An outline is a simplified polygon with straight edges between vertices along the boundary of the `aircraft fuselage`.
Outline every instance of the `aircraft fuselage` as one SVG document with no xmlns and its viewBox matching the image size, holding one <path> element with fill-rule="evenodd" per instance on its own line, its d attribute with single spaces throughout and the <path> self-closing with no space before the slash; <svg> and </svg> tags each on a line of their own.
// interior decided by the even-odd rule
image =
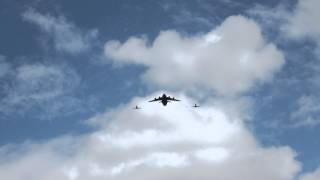
<svg viewBox="0 0 320 180">
<path fill-rule="evenodd" d="M 165 107 L 167 105 L 168 101 L 166 94 L 164 94 L 163 93 L 161 102 Z"/>
</svg>

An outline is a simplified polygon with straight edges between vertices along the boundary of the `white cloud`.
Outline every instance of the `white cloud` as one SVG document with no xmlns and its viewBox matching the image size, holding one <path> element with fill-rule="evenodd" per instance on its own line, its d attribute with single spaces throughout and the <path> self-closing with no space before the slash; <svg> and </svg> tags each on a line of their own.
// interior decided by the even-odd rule
<svg viewBox="0 0 320 180">
<path fill-rule="evenodd" d="M 295 40 L 308 39 L 316 43 L 317 47 L 314 49 L 315 55 L 320 55 L 320 25 L 319 21 L 320 13 L 318 10 L 320 7 L 320 1 L 316 0 L 298 0 L 296 5 L 293 8 L 293 10 L 285 4 L 280 4 L 273 8 L 263 6 L 259 6 L 259 5 L 254 8 L 249 10 L 248 13 L 251 15 L 257 16 L 261 18 L 261 23 L 266 25 L 266 28 L 274 28 L 280 31 L 281 35 L 280 39 L 293 39 Z"/>
<path fill-rule="evenodd" d="M 288 24 L 285 28 L 285 32 L 288 32 L 289 37 L 298 38 L 308 38 L 316 42 L 317 47 L 316 47 L 314 51 L 316 56 L 320 56 L 320 24 L 319 20 L 320 14 L 319 10 L 320 6 L 320 1 L 318 0 L 299 0 L 297 5 L 293 14 L 289 17 Z"/>
<path fill-rule="evenodd" d="M 290 33 L 288 34 L 294 37 L 310 37 L 312 38 L 317 37 L 319 41 L 320 39 L 320 24 L 319 20 L 320 14 L 319 10 L 320 6 L 320 1 L 318 0 L 299 0 L 293 13 L 289 18 L 289 23 L 286 31 Z"/>
<path fill-rule="evenodd" d="M 279 5 L 273 8 L 266 7 L 261 5 L 258 5 L 253 8 L 248 10 L 248 14 L 256 16 L 261 17 L 263 21 L 262 23 L 273 26 L 280 21 L 281 23 L 279 27 L 283 34 L 284 35 L 291 38 L 303 38 L 307 37 L 312 38 L 316 37 L 319 38 L 320 34 L 320 24 L 318 20 L 320 13 L 318 10 L 320 6 L 320 2 L 317 0 L 298 0 L 296 5 L 294 6 L 292 12 L 286 4 L 279 3 Z"/>
<path fill-rule="evenodd" d="M 314 172 L 308 173 L 303 174 L 300 178 L 300 180 L 319 180 L 320 178 L 320 168 L 316 169 Z"/>
<path fill-rule="evenodd" d="M 208 33 L 191 37 L 185 37 L 175 31 L 170 30 L 161 32 L 151 45 L 147 45 L 148 43 L 146 38 L 131 37 L 126 42 L 112 41 L 107 42 L 105 46 L 105 54 L 116 62 L 139 64 L 146 66 L 147 70 L 143 77 L 147 82 L 161 87 L 170 88 L 176 90 L 188 90 L 195 87 L 202 87 L 214 90 L 219 94 L 228 95 L 232 95 L 247 91 L 257 82 L 262 82 L 271 79 L 274 73 L 279 70 L 284 63 L 284 58 L 282 53 L 278 50 L 274 44 L 266 42 L 262 36 L 260 27 L 253 21 L 241 16 L 231 16 L 224 21 L 220 26 Z"/>
<path fill-rule="evenodd" d="M 91 134 L 85 135 L 79 137 L 59 138 L 43 144 L 31 145 L 26 145 L 27 150 L 24 154 L 14 158 L 6 159 L 5 156 L 0 156 L 0 179 L 20 180 L 24 179 L 45 180 L 58 179 L 93 180 L 108 179 L 112 180 L 165 179 L 171 180 L 179 178 L 188 180 L 197 179 L 212 179 L 212 178 L 228 180 L 244 179 L 253 180 L 257 179 L 264 180 L 292 180 L 300 169 L 300 163 L 295 160 L 296 153 L 288 147 L 262 147 L 239 118 L 229 116 L 223 108 L 208 104 L 196 109 L 185 106 L 193 103 L 193 99 L 180 95 L 182 102 L 169 104 L 166 108 L 157 103 L 152 104 L 147 102 L 151 97 L 136 98 L 128 104 L 96 117 L 90 121 L 99 122 L 101 129 Z M 131 109 L 136 104 L 142 105 L 142 109 L 138 110 Z M 10 154 L 15 152 L 11 150 L 3 154 Z"/>
<path fill-rule="evenodd" d="M 210 161 L 219 162 L 219 161 L 221 162 L 227 158 L 228 158 L 229 154 L 228 150 L 225 148 L 205 148 L 207 149 L 202 149 L 195 152 L 195 155 L 196 157 L 205 161 Z"/>
<path fill-rule="evenodd" d="M 74 53 L 79 53 L 87 50 L 91 48 L 97 35 L 97 30 L 91 30 L 87 32 L 84 32 L 66 19 L 64 16 L 54 17 L 48 14 L 46 15 L 39 13 L 32 9 L 30 9 L 23 13 L 23 18 L 27 21 L 36 25 L 40 27 L 43 32 L 47 33 L 48 36 L 51 37 L 54 43 L 54 47 L 59 51 L 61 51 L 76 54 Z"/>
</svg>

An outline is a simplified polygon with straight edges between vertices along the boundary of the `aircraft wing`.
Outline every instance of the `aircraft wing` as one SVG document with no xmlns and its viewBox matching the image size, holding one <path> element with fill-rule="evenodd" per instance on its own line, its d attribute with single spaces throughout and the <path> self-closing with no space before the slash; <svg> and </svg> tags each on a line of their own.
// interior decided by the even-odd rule
<svg viewBox="0 0 320 180">
<path fill-rule="evenodd" d="M 154 98 L 153 100 L 147 101 L 150 102 L 161 101 L 162 99 L 160 96 L 159 98 Z"/>
<path fill-rule="evenodd" d="M 181 101 L 177 99 L 176 99 L 173 97 L 167 97 L 168 100 L 175 101 Z"/>
</svg>

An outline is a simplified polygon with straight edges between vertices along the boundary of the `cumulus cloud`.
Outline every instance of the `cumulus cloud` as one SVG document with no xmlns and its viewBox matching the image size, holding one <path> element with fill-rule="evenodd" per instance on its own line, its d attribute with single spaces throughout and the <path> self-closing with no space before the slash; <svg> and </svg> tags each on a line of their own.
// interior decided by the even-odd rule
<svg viewBox="0 0 320 180">
<path fill-rule="evenodd" d="M 190 37 L 184 36 L 173 30 L 162 31 L 151 44 L 145 37 L 132 37 L 122 44 L 118 41 L 108 41 L 105 45 L 105 54 L 117 63 L 128 63 L 144 65 L 148 68 L 143 76 L 145 81 L 160 87 L 169 88 L 176 90 L 185 90 L 191 87 L 204 87 L 224 95 L 232 95 L 247 91 L 257 82 L 261 82 L 270 80 L 275 72 L 279 70 L 284 63 L 284 58 L 282 52 L 278 50 L 275 45 L 266 41 L 262 36 L 260 27 L 253 21 L 242 16 L 231 16 L 224 21 L 220 26 L 207 33 Z"/>
<path fill-rule="evenodd" d="M 59 51 L 66 52 L 74 54 L 82 52 L 90 49 L 96 38 L 97 34 L 97 30 L 91 30 L 87 32 L 82 31 L 81 29 L 76 26 L 71 22 L 69 22 L 64 16 L 55 17 L 48 14 L 44 15 L 32 9 L 30 9 L 23 13 L 23 18 L 28 22 L 32 23 L 36 25 L 52 39 L 54 44 L 55 49 Z"/>
<path fill-rule="evenodd" d="M 314 172 L 303 174 L 300 179 L 301 180 L 316 180 L 320 179 L 320 168 L 316 169 Z"/>
<path fill-rule="evenodd" d="M 229 116 L 223 108 L 208 104 L 196 109 L 188 107 L 194 100 L 180 94 L 180 97 L 185 101 L 169 104 L 166 108 L 158 104 L 152 104 L 145 102 L 153 96 L 136 98 L 131 102 L 116 109 L 94 117 L 88 120 L 92 123 L 100 123 L 101 130 L 79 137 L 59 138 L 43 144 L 27 145 L 28 149 L 24 154 L 7 160 L 0 156 L 0 179 L 18 180 L 27 178 L 38 179 L 98 180 L 103 179 L 117 180 L 160 179 L 222 179 L 229 180 L 244 179 L 253 180 L 257 179 L 264 180 L 291 180 L 300 169 L 300 164 L 295 159 L 296 153 L 289 147 L 263 147 L 248 130 L 241 119 Z M 131 109 L 136 104 L 142 105 L 143 109 L 137 110 Z M 0 153 L 14 154 L 3 149 Z"/>
</svg>

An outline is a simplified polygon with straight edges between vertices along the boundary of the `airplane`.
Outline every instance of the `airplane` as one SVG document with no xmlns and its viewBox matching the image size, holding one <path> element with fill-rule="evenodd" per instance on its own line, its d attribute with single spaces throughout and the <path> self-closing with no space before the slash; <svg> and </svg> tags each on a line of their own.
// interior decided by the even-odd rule
<svg viewBox="0 0 320 180">
<path fill-rule="evenodd" d="M 191 106 L 196 108 L 201 106 L 198 106 L 200 105 L 195 104 L 193 105 L 195 106 Z"/>
<path fill-rule="evenodd" d="M 140 109 L 142 108 L 136 105 L 133 109 Z"/>
<path fill-rule="evenodd" d="M 164 93 L 161 97 L 155 98 L 154 99 L 149 101 L 150 102 L 160 101 L 163 105 L 164 106 L 166 106 L 168 102 L 175 101 L 181 101 L 177 99 L 176 99 L 173 97 L 168 96 L 165 94 Z"/>
</svg>

